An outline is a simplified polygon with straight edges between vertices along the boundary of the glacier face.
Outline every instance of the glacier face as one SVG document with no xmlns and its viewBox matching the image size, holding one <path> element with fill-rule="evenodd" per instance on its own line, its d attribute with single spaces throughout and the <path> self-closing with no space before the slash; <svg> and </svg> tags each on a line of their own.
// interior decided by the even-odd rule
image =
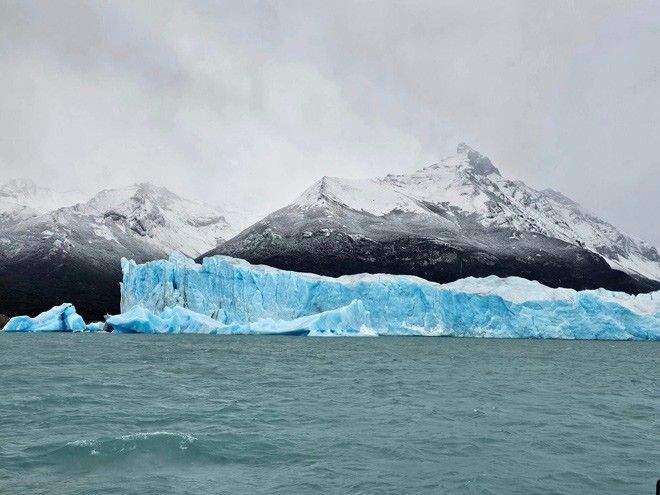
<svg viewBox="0 0 660 495">
<path fill-rule="evenodd" d="M 107 321 L 118 331 L 163 332 L 244 333 L 393 335 L 466 336 L 516 338 L 618 339 L 660 340 L 660 292 L 635 296 L 603 290 L 577 291 L 570 289 L 552 289 L 535 282 L 513 277 L 507 278 L 489 277 L 481 279 L 470 278 L 442 285 L 411 276 L 375 275 L 366 274 L 333 278 L 281 270 L 249 264 L 243 260 L 222 256 L 203 259 L 202 265 L 182 257 L 140 264 L 122 259 L 121 314 Z"/>
</svg>

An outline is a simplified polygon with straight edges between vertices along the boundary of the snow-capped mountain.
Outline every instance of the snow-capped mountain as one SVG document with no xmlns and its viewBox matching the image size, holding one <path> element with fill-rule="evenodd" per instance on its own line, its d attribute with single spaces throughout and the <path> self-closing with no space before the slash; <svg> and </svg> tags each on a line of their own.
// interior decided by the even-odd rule
<svg viewBox="0 0 660 495">
<path fill-rule="evenodd" d="M 73 189 L 65 192 L 61 192 L 38 186 L 33 181 L 23 178 L 19 178 L 8 182 L 0 187 L 0 201 L 16 204 L 31 208 L 39 213 L 45 213 L 61 207 L 70 206 L 87 200 L 90 197 L 77 189 Z"/>
<path fill-rule="evenodd" d="M 558 192 L 550 189 L 538 191 L 519 181 L 511 181 L 502 177 L 490 161 L 463 143 L 457 150 L 457 155 L 432 166 L 409 175 L 396 176 L 390 175 L 383 180 L 384 184 L 420 201 L 456 209 L 459 215 L 476 214 L 484 227 L 511 228 L 517 231 L 538 233 L 585 248 L 601 255 L 614 268 L 639 276 L 660 281 L 660 258 L 655 248 L 640 240 L 624 235 L 613 226 L 592 214 L 575 202 Z"/>
<path fill-rule="evenodd" d="M 123 235 L 130 234 L 168 255 L 175 251 L 190 257 L 198 256 L 221 242 L 233 237 L 244 225 L 233 225 L 228 222 L 222 209 L 202 203 L 181 198 L 168 190 L 146 183 L 132 186 L 127 188 L 101 191 L 88 202 L 67 210 L 67 214 L 89 217 L 92 221 L 94 233 L 98 236 L 118 242 Z"/>
<path fill-rule="evenodd" d="M 64 301 L 76 303 L 89 317 L 98 318 L 117 307 L 121 273 L 119 261 L 123 256 L 144 261 L 166 257 L 176 252 L 192 257 L 197 256 L 236 234 L 244 225 L 231 224 L 225 217 L 221 208 L 182 198 L 166 189 L 149 184 L 139 184 L 125 188 L 101 191 L 88 201 L 38 214 L 34 208 L 17 202 L 35 195 L 7 195 L 6 212 L 13 212 L 13 219 L 0 224 L 0 275 L 4 283 L 0 285 L 0 313 L 13 314 L 30 314 L 37 305 L 40 312 L 47 304 L 58 304 Z"/>
<path fill-rule="evenodd" d="M 197 256 L 236 234 L 244 225 L 230 224 L 221 208 L 182 198 L 164 188 L 145 183 L 124 188 L 101 191 L 86 202 L 80 202 L 71 197 L 68 202 L 73 206 L 59 207 L 69 197 L 65 194 L 39 188 L 29 181 L 11 181 L 0 189 L 0 196 L 7 199 L 0 204 L 20 222 L 4 235 L 5 243 L 15 240 L 19 250 L 22 234 L 44 227 L 46 238 L 54 236 L 66 244 L 68 237 L 75 229 L 90 229 L 92 233 L 86 240 L 92 244 L 96 238 L 122 243 L 124 237 L 128 235 L 167 255 L 177 252 L 193 257 Z"/>
<path fill-rule="evenodd" d="M 381 272 L 417 275 L 433 281 L 446 282 L 467 276 L 514 275 L 537 280 L 551 286 L 563 286 L 579 289 L 603 287 L 634 292 L 660 288 L 660 257 L 654 247 L 624 234 L 559 193 L 551 190 L 538 191 L 521 182 L 505 179 L 490 160 L 464 144 L 459 144 L 456 155 L 421 170 L 405 175 L 389 175 L 382 179 L 353 180 L 325 177 L 313 185 L 289 206 L 275 212 L 208 254 L 225 254 L 286 269 L 336 275 L 364 272 Z"/>
<path fill-rule="evenodd" d="M 28 179 L 15 179 L 0 186 L 0 227 L 16 223 L 65 206 L 70 206 L 89 199 L 85 194 L 75 189 L 63 193 L 46 188 L 39 187 L 32 181 Z"/>
</svg>

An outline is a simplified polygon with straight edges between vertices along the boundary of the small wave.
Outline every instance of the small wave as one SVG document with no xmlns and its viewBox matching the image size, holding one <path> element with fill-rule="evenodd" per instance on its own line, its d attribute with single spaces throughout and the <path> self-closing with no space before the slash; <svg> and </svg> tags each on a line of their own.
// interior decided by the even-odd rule
<svg viewBox="0 0 660 495">
<path fill-rule="evenodd" d="M 190 434 L 178 432 L 158 431 L 156 432 L 141 432 L 125 435 L 118 437 L 121 440 L 126 440 L 147 439 L 151 437 L 166 436 L 177 437 L 181 439 L 186 442 L 192 442 L 198 439 Z"/>
<path fill-rule="evenodd" d="M 142 441 L 149 441 L 152 443 L 156 443 L 161 440 L 166 443 L 170 440 L 178 440 L 179 448 L 183 450 L 190 444 L 198 440 L 197 438 L 187 433 L 163 431 L 157 431 L 155 432 L 140 432 L 123 435 L 112 438 L 105 438 L 93 440 L 91 439 L 82 439 L 69 442 L 65 444 L 65 447 L 123 447 L 130 443 L 136 444 Z"/>
<path fill-rule="evenodd" d="M 66 446 L 83 447 L 90 446 L 95 444 L 95 441 L 91 440 L 75 440 L 77 441 L 68 442 L 64 445 Z"/>
<path fill-rule="evenodd" d="M 185 432 L 156 431 L 129 433 L 124 435 L 94 439 L 79 439 L 68 442 L 63 445 L 46 445 L 29 448 L 37 463 L 51 465 L 68 465 L 72 462 L 88 464 L 101 462 L 105 465 L 109 463 L 133 461 L 141 458 L 150 459 L 157 458 L 163 461 L 179 462 L 185 458 L 204 456 L 197 445 L 198 441 L 197 437 Z"/>
</svg>

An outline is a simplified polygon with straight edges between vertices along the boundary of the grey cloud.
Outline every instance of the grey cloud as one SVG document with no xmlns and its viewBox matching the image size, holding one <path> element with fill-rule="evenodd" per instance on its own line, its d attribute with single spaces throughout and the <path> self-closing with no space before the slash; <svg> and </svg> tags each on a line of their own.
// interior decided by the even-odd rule
<svg viewBox="0 0 660 495">
<path fill-rule="evenodd" d="M 66 68 L 84 73 L 96 70 L 108 70 L 115 78 L 118 73 L 126 72 L 133 76 L 144 79 L 144 83 L 149 87 L 171 85 L 186 75 L 176 53 L 141 25 L 132 20 L 130 14 L 115 8 L 112 3 L 92 2 L 87 3 L 74 0 L 60 0 L 53 2 L 38 0 L 24 0 L 20 2 L 10 2 L 3 5 L 3 29 L 11 33 L 11 38 L 6 38 L 6 52 L 12 52 L 17 56 L 32 52 L 47 58 L 55 58 Z"/>
<path fill-rule="evenodd" d="M 656 218 L 660 203 L 654 188 L 660 183 L 658 162 L 652 145 L 660 118 L 658 88 L 660 34 L 657 29 L 660 7 L 649 1 L 400 1 L 391 0 L 273 1 L 101 2 L 27 1 L 0 3 L 0 167 L 7 178 L 25 175 L 62 187 L 70 185 L 97 190 L 149 179 L 205 201 L 238 203 L 266 212 L 283 205 L 321 175 L 362 177 L 409 171 L 427 165 L 451 152 L 458 141 L 468 141 L 491 157 L 505 175 L 525 180 L 535 187 L 560 189 L 629 232 L 660 244 Z"/>
</svg>

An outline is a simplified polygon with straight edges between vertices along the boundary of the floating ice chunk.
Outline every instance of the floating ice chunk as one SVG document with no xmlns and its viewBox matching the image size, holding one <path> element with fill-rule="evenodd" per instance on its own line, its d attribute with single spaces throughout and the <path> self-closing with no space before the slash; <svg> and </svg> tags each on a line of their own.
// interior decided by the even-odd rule
<svg viewBox="0 0 660 495">
<path fill-rule="evenodd" d="M 33 318 L 26 316 L 20 316 L 11 318 L 4 328 L 5 332 L 62 332 L 85 331 L 86 327 L 84 320 L 77 314 L 74 306 L 70 303 L 66 303 L 44 312 Z"/>
<path fill-rule="evenodd" d="M 369 328 L 369 316 L 360 301 L 355 301 L 345 307 L 288 321 L 269 318 L 259 319 L 253 322 L 228 324 L 222 323 L 208 316 L 194 312 L 182 307 L 165 308 L 159 316 L 141 306 L 135 306 L 123 314 L 112 316 L 105 323 L 112 328 L 113 333 L 185 333 L 259 335 L 367 336 L 377 336 L 376 332 Z"/>
<path fill-rule="evenodd" d="M 105 322 L 94 322 L 86 325 L 86 331 L 93 333 L 100 332 L 104 331 L 105 326 Z"/>
<path fill-rule="evenodd" d="M 333 278 L 274 269 L 223 256 L 215 256 L 203 260 L 201 265 L 180 257 L 137 265 L 133 261 L 122 260 L 121 309 L 134 320 L 131 324 L 174 331 L 206 331 L 210 333 L 275 333 L 298 332 L 312 335 L 347 334 L 471 336 L 514 338 L 619 339 L 660 340 L 660 292 L 635 296 L 603 290 L 579 291 L 549 288 L 538 283 L 514 277 L 504 278 L 467 279 L 443 285 L 410 276 L 378 275 L 366 274 Z M 183 311 L 196 322 L 186 323 Z M 168 319 L 165 324 L 153 318 Z"/>
</svg>

